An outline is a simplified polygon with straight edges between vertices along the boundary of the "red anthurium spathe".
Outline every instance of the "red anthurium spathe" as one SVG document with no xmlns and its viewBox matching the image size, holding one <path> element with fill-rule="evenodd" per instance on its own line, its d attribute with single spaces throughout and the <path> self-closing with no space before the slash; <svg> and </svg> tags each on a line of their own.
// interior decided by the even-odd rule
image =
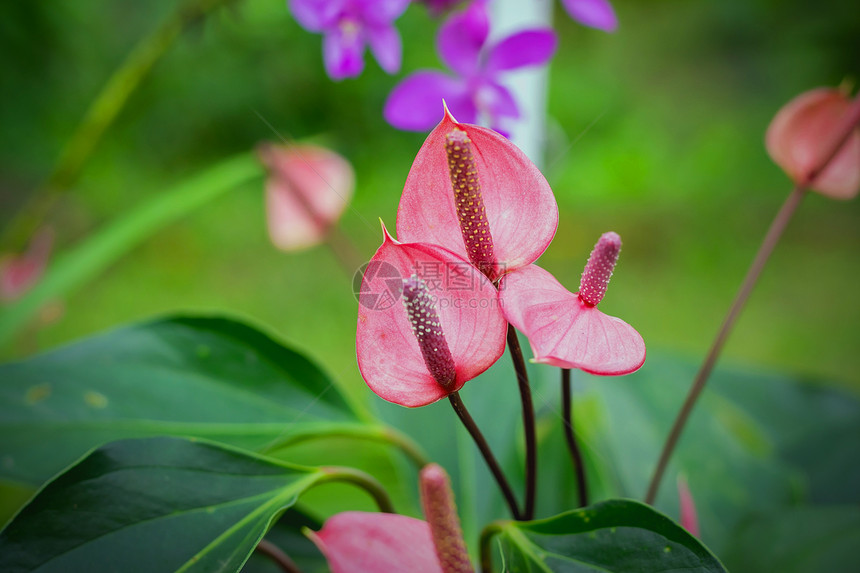
<svg viewBox="0 0 860 573">
<path fill-rule="evenodd" d="M 481 374 L 499 358 L 504 351 L 506 323 L 499 308 L 495 288 L 473 265 L 436 245 L 417 243 L 401 243 L 393 239 L 383 227 L 384 241 L 365 270 L 360 291 L 356 346 L 359 369 L 368 386 L 383 399 L 408 407 L 422 406 L 438 400 L 460 389 L 465 382 Z"/>
<path fill-rule="evenodd" d="M 459 124 L 445 108 L 443 120 L 430 134 L 416 156 L 405 184 L 397 215 L 397 237 L 404 242 L 420 242 L 437 244 L 470 261 L 493 281 L 503 274 L 534 262 L 545 250 L 554 236 L 558 222 L 558 208 L 549 184 L 535 165 L 511 142 L 492 130 L 468 124 Z"/>
<path fill-rule="evenodd" d="M 603 314 L 597 307 L 604 294 L 621 246 L 620 236 L 611 232 L 603 235 L 596 245 L 586 266 L 578 293 L 570 293 L 548 272 L 534 265 L 519 270 L 502 277 L 499 293 L 502 309 L 507 320 L 528 337 L 536 362 L 571 369 L 576 368 L 596 375 L 620 375 L 635 371 L 644 363 L 646 350 L 643 339 L 635 329 L 620 319 Z"/>
<path fill-rule="evenodd" d="M 419 519 L 395 514 L 360 512 L 343 512 L 330 517 L 318 533 L 307 533 L 325 556 L 333 573 L 389 573 L 395 571 L 408 571 L 418 573 L 444 573 L 436 555 L 429 524 Z"/>
<path fill-rule="evenodd" d="M 327 520 L 319 532 L 306 532 L 325 556 L 333 573 L 388 573 L 399 571 L 414 573 L 472 573 L 474 570 L 469 560 L 448 477 L 439 464 L 429 464 L 423 468 L 420 474 L 421 497 L 427 521 L 395 514 L 356 512 L 346 512 L 335 515 Z"/>
<path fill-rule="evenodd" d="M 258 147 L 258 156 L 270 172 L 266 184 L 266 205 L 268 226 L 270 237 L 275 246 L 285 251 L 292 251 L 310 247 L 323 241 L 328 230 L 341 216 L 353 194 L 355 181 L 354 172 L 349 162 L 337 153 L 321 147 L 305 145 L 282 145 L 265 144 Z"/>
<path fill-rule="evenodd" d="M 53 232 L 49 229 L 44 229 L 34 236 L 26 252 L 19 255 L 7 255 L 0 259 L 0 301 L 10 302 L 21 297 L 38 282 L 44 273 L 53 246 Z"/>
<path fill-rule="evenodd" d="M 856 128 L 823 171 L 810 181 L 813 170 L 818 168 L 834 148 L 852 113 L 855 124 L 860 118 L 860 102 L 851 102 L 839 89 L 819 88 L 804 93 L 789 102 L 775 116 L 766 133 L 766 148 L 772 159 L 798 184 L 807 185 L 818 192 L 835 199 L 850 199 L 856 196 L 860 190 L 860 128 Z"/>
</svg>

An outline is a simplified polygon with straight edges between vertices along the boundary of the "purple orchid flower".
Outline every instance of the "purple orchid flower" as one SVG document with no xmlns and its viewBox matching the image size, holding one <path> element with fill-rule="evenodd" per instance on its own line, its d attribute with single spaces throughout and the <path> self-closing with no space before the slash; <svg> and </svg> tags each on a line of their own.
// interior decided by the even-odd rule
<svg viewBox="0 0 860 573">
<path fill-rule="evenodd" d="M 573 19 L 586 26 L 610 32 L 614 31 L 617 27 L 617 20 L 614 10 L 608 0 L 562 0 L 562 3 L 568 13 Z"/>
<path fill-rule="evenodd" d="M 384 115 L 387 121 L 397 129 L 422 131 L 432 128 L 438 121 L 441 102 L 444 98 L 451 112 L 461 123 L 478 123 L 479 119 L 500 132 L 506 119 L 520 118 L 520 111 L 511 93 L 500 82 L 500 76 L 506 71 L 543 64 L 552 58 L 557 42 L 554 32 L 548 28 L 528 30 L 511 35 L 488 47 L 489 22 L 485 0 L 476 0 L 466 9 L 451 16 L 441 28 L 437 37 L 437 49 L 442 60 L 456 75 L 452 76 L 439 71 L 423 70 L 408 76 L 393 90 L 385 104 Z"/>
<path fill-rule="evenodd" d="M 309 31 L 323 33 L 323 53 L 326 72 L 332 79 L 337 80 L 360 75 L 364 66 L 364 48 L 368 45 L 382 69 L 391 74 L 400 70 L 402 46 L 400 36 L 393 23 L 405 10 L 411 0 L 288 0 L 289 9 L 302 27 Z"/>
</svg>

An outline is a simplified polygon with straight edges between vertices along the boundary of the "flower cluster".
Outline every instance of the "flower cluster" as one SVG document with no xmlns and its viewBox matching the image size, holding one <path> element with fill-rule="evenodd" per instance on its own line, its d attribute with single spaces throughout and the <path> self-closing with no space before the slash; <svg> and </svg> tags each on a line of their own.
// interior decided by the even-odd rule
<svg viewBox="0 0 860 573">
<path fill-rule="evenodd" d="M 492 130 L 456 121 L 446 107 L 443 118 L 420 149 L 407 178 L 397 214 L 397 241 L 383 227 L 384 241 L 370 263 L 376 268 L 385 264 L 392 272 L 366 276 L 360 292 L 370 296 L 394 289 L 393 297 L 403 302 L 380 309 L 371 304 L 360 304 L 356 343 L 359 369 L 370 388 L 384 399 L 409 407 L 425 405 L 450 395 L 491 366 L 503 354 L 508 321 L 528 336 L 537 362 L 604 375 L 626 374 L 641 367 L 646 353 L 641 336 L 630 326 L 597 310 L 620 251 L 620 239 L 616 233 L 606 233 L 597 244 L 586 267 L 578 293 L 569 293 L 546 271 L 533 264 L 550 244 L 558 224 L 558 209 L 550 186 L 535 165 L 511 142 Z M 453 288 L 428 272 L 456 268 L 467 288 Z"/>
<path fill-rule="evenodd" d="M 421 70 L 409 75 L 394 88 L 385 104 L 384 117 L 397 129 L 423 131 L 431 128 L 436 122 L 439 100 L 445 99 L 453 112 L 466 123 L 481 123 L 501 132 L 521 116 L 519 106 L 503 81 L 505 73 L 522 68 L 546 64 L 554 54 L 557 43 L 556 34 L 549 28 L 524 30 L 488 44 L 490 29 L 488 10 L 489 0 L 422 0 L 433 16 L 449 15 L 437 34 L 436 45 L 441 61 L 452 71 L 451 75 L 436 70 Z M 288 0 L 288 5 L 297 22 L 307 30 L 323 34 L 323 59 L 327 74 L 335 80 L 359 76 L 364 68 L 364 52 L 368 46 L 382 69 L 391 75 L 399 71 L 402 57 L 402 41 L 394 23 L 408 7 L 410 0 Z M 613 9 L 607 0 L 561 0 L 570 17 L 584 25 L 609 32 L 617 29 L 617 20 Z M 450 13 L 458 5 L 466 5 L 461 10 Z"/>
</svg>

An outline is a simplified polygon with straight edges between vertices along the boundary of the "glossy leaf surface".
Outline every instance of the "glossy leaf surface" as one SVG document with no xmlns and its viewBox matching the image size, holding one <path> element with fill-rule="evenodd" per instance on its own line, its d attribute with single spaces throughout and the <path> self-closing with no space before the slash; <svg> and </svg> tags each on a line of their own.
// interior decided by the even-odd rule
<svg viewBox="0 0 860 573">
<path fill-rule="evenodd" d="M 10 572 L 39 571 L 43 573 L 92 570 L 139 571 L 178 571 L 195 572 L 234 571 L 242 566 L 277 514 L 295 502 L 297 496 L 325 475 L 318 470 L 279 463 L 211 443 L 179 438 L 151 438 L 114 442 L 95 451 L 46 486 L 0 534 L 0 570 Z"/>
<path fill-rule="evenodd" d="M 227 319 L 178 317 L 122 328 L 23 361 L 0 366 L 0 449 L 5 463 L 0 464 L 0 477 L 37 486 L 92 448 L 120 438 L 173 435 L 207 438 L 259 451 L 271 445 L 314 432 L 363 427 L 331 381 L 315 364 L 251 327 Z"/>
<path fill-rule="evenodd" d="M 679 571 L 694 573 L 721 572 L 725 570 L 713 554 L 694 537 L 670 519 L 645 505 L 631 500 L 609 500 L 583 509 L 562 514 L 548 519 L 530 522 L 507 522 L 501 525 L 497 540 L 500 557 L 508 571 L 533 571 L 562 572 L 597 571 L 619 573 L 641 573 Z"/>
</svg>

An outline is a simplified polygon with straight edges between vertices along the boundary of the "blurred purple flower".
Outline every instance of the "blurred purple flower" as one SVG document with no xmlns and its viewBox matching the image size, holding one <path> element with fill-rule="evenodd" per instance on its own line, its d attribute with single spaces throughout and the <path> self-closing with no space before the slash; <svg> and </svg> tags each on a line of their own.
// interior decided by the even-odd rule
<svg viewBox="0 0 860 573">
<path fill-rule="evenodd" d="M 511 35 L 489 47 L 485 46 L 489 31 L 489 21 L 486 8 L 486 0 L 475 0 L 466 10 L 453 14 L 441 28 L 437 37 L 437 49 L 442 60 L 456 75 L 449 75 L 438 71 L 422 70 L 407 77 L 393 90 L 385 104 L 384 115 L 387 121 L 398 129 L 420 131 L 432 128 L 438 121 L 443 97 L 452 113 L 461 123 L 477 123 L 479 118 L 500 132 L 505 119 L 516 119 L 520 117 L 519 109 L 511 93 L 498 81 L 503 72 L 520 68 L 544 64 L 552 57 L 557 43 L 555 33 L 549 28 L 527 30 Z"/>
<path fill-rule="evenodd" d="M 570 16 L 583 25 L 609 32 L 615 31 L 617 27 L 617 20 L 614 10 L 608 0 L 562 0 L 562 3 Z"/>
<path fill-rule="evenodd" d="M 409 0 L 288 0 L 289 9 L 300 25 L 309 31 L 323 33 L 323 53 L 326 72 L 332 79 L 337 80 L 360 75 L 364 66 L 364 48 L 368 45 L 382 69 L 389 73 L 396 73 L 400 69 L 402 48 L 400 36 L 393 23 L 403 12 L 409 4 Z"/>
</svg>

